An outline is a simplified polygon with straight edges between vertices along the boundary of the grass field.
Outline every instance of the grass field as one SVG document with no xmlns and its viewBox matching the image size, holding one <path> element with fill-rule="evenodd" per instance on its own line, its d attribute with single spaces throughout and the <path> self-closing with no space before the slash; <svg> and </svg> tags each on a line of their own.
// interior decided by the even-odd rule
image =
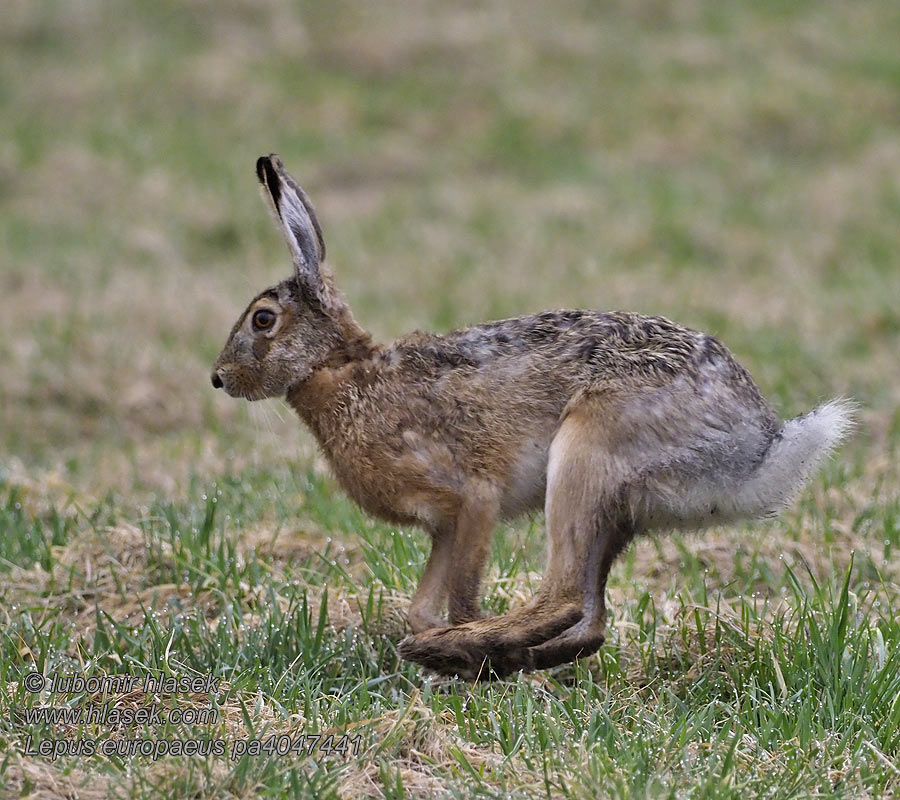
<svg viewBox="0 0 900 800">
<path fill-rule="evenodd" d="M 893 797 L 900 791 L 900 342 L 900 6 L 885 2 L 636 2 L 290 3 L 285 0 L 3 0 L 0 15 L 0 796 L 35 798 L 508 797 Z M 384 341 L 416 327 L 441 329 L 553 307 L 619 308 L 661 314 L 723 338 L 786 418 L 838 394 L 862 403 L 858 432 L 783 516 L 772 522 L 638 541 L 618 563 L 610 580 L 608 640 L 598 655 L 572 666 L 486 685 L 433 679 L 397 657 L 407 603 L 428 553 L 424 535 L 371 522 L 339 492 L 308 435 L 282 401 L 248 405 L 211 390 L 209 367 L 248 298 L 290 271 L 282 243 L 257 196 L 253 160 L 278 151 L 316 202 L 334 270 L 362 322 Z M 349 751 L 219 756 L 24 755 L 29 740 L 244 739 L 323 735 L 358 737 Z M 498 612 L 530 596 L 542 570 L 543 520 L 537 517 L 497 531 L 485 605 Z M 34 670 L 50 675 L 216 676 L 219 694 L 29 694 L 23 677 Z M 217 709 L 215 723 L 28 723 L 36 707 L 98 708 L 107 698 L 126 708 Z"/>
</svg>

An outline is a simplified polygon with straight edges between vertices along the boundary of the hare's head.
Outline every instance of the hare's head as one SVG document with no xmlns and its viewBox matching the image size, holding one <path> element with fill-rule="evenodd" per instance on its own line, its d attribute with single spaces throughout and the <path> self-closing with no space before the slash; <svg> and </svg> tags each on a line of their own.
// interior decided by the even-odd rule
<svg viewBox="0 0 900 800">
<path fill-rule="evenodd" d="M 286 171 L 277 155 L 258 158 L 256 168 L 265 198 L 284 236 L 293 259 L 294 275 L 257 295 L 236 322 L 212 372 L 212 383 L 215 388 L 224 388 L 229 395 L 254 400 L 283 395 L 292 387 L 347 349 L 348 340 L 361 333 L 343 299 L 334 287 L 330 274 L 324 264 L 325 246 L 314 210 L 306 194 Z"/>
</svg>

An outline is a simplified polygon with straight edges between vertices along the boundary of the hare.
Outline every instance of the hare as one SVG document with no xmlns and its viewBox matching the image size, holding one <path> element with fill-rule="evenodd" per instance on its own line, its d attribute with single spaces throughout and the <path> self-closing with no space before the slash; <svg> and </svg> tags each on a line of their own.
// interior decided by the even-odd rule
<svg viewBox="0 0 900 800">
<path fill-rule="evenodd" d="M 237 321 L 212 371 L 212 386 L 249 401 L 283 395 L 314 434 L 343 489 L 369 514 L 396 525 L 421 526 L 431 537 L 431 552 L 407 615 L 411 633 L 399 646 L 400 655 L 438 673 L 473 679 L 553 666 L 597 652 L 604 639 L 606 581 L 614 560 L 636 534 L 671 528 L 689 529 L 773 515 L 783 508 L 852 426 L 853 404 L 838 399 L 782 424 L 747 373 L 717 339 L 661 318 L 621 312 L 561 310 L 487 323 L 441 335 L 415 331 L 390 345 L 378 344 L 355 319 L 326 265 L 322 232 L 309 199 L 275 154 L 256 161 L 263 194 L 292 254 L 294 275 L 257 295 Z M 480 583 L 496 522 L 544 508 L 548 541 L 546 574 L 533 600 L 500 616 L 484 618 L 480 606 Z"/>
</svg>

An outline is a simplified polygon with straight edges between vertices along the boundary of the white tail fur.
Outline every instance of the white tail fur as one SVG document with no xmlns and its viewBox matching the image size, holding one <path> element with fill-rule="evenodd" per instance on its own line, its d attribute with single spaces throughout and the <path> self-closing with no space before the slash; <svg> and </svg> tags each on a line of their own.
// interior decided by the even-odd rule
<svg viewBox="0 0 900 800">
<path fill-rule="evenodd" d="M 819 465 L 841 442 L 853 428 L 857 406 L 852 401 L 837 399 L 823 404 L 805 415 L 786 421 L 750 479 L 740 489 L 735 505 L 753 516 L 769 516 L 775 514 L 788 505 Z"/>
</svg>

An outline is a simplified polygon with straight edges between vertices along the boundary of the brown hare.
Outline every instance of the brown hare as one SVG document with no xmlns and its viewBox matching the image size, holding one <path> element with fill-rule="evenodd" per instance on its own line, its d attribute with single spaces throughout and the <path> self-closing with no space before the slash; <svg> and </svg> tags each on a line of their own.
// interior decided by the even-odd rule
<svg viewBox="0 0 900 800">
<path fill-rule="evenodd" d="M 248 400 L 284 396 L 315 435 L 341 486 L 367 513 L 396 525 L 419 525 L 432 537 L 431 553 L 407 615 L 412 634 L 400 644 L 400 655 L 439 673 L 470 677 L 554 666 L 595 652 L 603 642 L 606 582 L 613 561 L 635 535 L 656 529 L 692 528 L 772 515 L 784 507 L 851 426 L 852 404 L 832 400 L 802 417 L 781 423 L 748 374 L 716 338 L 681 327 L 664 318 L 631 313 L 563 310 L 482 324 L 442 335 L 414 332 L 389 345 L 377 344 L 355 319 L 325 264 L 325 243 L 311 203 L 276 155 L 260 158 L 255 166 L 266 198 L 292 254 L 294 275 L 257 295 L 237 321 L 211 375 L 213 386 Z M 501 616 L 484 618 L 480 609 L 480 581 L 497 521 L 544 508 L 548 541 L 546 574 L 534 600 Z"/>
</svg>

